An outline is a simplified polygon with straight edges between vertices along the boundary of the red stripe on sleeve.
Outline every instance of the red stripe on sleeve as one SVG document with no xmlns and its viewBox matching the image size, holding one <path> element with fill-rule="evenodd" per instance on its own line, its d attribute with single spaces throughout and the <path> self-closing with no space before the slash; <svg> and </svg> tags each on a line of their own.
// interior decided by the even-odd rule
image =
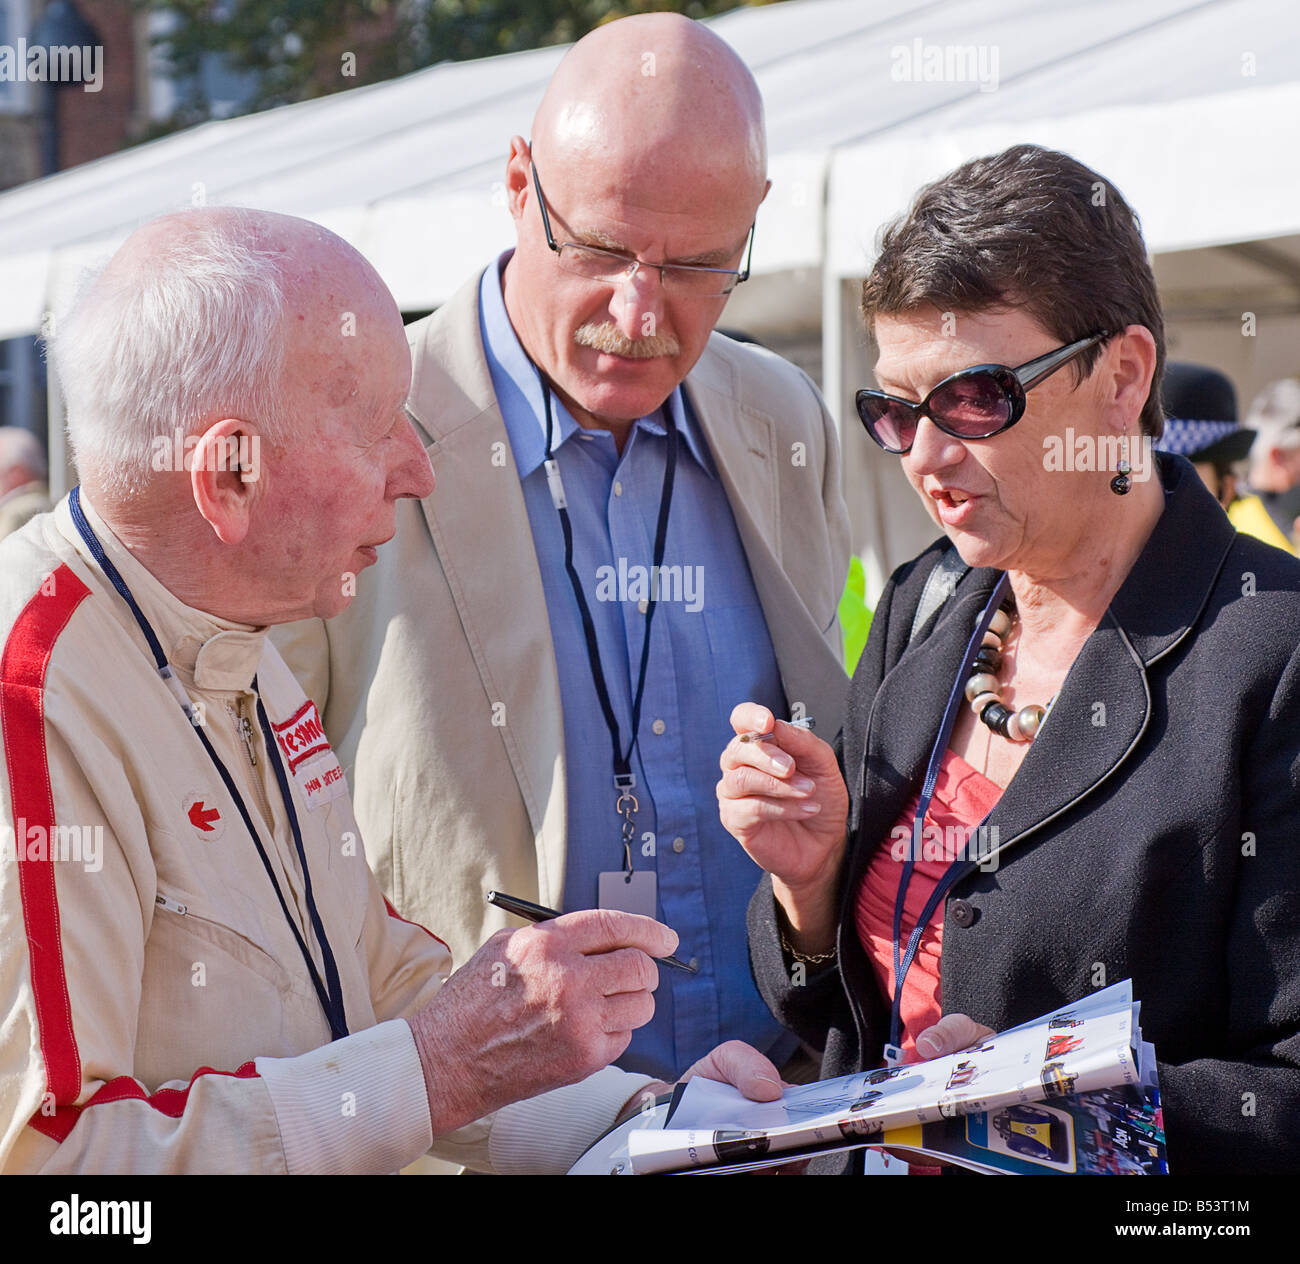
<svg viewBox="0 0 1300 1264">
<path fill-rule="evenodd" d="M 440 944 L 450 953 L 451 951 L 445 941 L 422 925 L 405 918 L 398 914 L 394 907 L 388 899 L 384 896 L 384 903 L 390 917 L 416 927 Z"/>
<path fill-rule="evenodd" d="M 190 1090 L 199 1076 L 212 1075 L 239 1078 L 258 1078 L 254 1061 L 244 1062 L 235 1072 L 223 1072 L 204 1067 L 195 1072 L 185 1089 L 163 1088 L 149 1095 L 137 1081 L 129 1077 L 119 1077 L 105 1083 L 83 1106 L 60 1105 L 50 1114 L 38 1110 L 29 1121 L 29 1126 L 61 1144 L 70 1134 L 85 1108 L 125 1100 L 140 1100 L 170 1118 L 181 1118 L 186 1107 Z"/>
<path fill-rule="evenodd" d="M 11 795 L 20 888 L 42 1055 L 45 1063 L 48 1089 L 56 1103 L 74 1103 L 81 1090 L 81 1067 L 74 1033 L 63 958 L 52 849 L 44 847 L 45 860 L 26 860 L 27 831 L 35 827 L 43 830 L 46 841 L 54 837 L 55 818 L 45 739 L 44 680 L 55 643 L 89 589 L 65 564 L 50 574 L 13 624 L 0 659 L 0 718 Z"/>
</svg>

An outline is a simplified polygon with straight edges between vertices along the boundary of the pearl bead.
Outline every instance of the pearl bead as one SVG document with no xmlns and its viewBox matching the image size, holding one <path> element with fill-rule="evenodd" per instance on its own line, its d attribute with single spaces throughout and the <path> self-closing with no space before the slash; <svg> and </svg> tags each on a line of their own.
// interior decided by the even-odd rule
<svg viewBox="0 0 1300 1264">
<path fill-rule="evenodd" d="M 996 696 L 1000 687 L 1000 682 L 997 676 L 986 672 L 981 672 L 972 675 L 968 680 L 965 687 L 965 695 L 968 701 L 973 702 L 977 696 L 983 693 L 991 693 Z"/>
<path fill-rule="evenodd" d="M 1016 715 L 1018 727 L 1024 735 L 1024 740 L 1031 740 L 1035 737 L 1045 715 L 1044 708 L 1036 704 L 1023 707 Z"/>
<path fill-rule="evenodd" d="M 1005 639 L 1011 629 L 1012 623 L 1011 618 L 1004 610 L 1000 609 L 994 613 L 989 625 L 989 630 L 1001 639 Z"/>
</svg>

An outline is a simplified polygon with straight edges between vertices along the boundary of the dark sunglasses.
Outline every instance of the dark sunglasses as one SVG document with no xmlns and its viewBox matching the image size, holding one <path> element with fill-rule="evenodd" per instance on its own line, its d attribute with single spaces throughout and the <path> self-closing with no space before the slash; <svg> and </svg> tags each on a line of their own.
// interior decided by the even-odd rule
<svg viewBox="0 0 1300 1264">
<path fill-rule="evenodd" d="M 875 390 L 858 390 L 855 403 L 862 423 L 873 440 L 889 453 L 906 454 L 911 448 L 921 416 L 927 416 L 941 432 L 959 439 L 987 439 L 1013 426 L 1024 415 L 1027 392 L 1089 348 L 1112 335 L 1099 332 L 1040 356 L 1014 369 L 1002 365 L 984 364 L 964 369 L 942 380 L 919 404 Z"/>
</svg>

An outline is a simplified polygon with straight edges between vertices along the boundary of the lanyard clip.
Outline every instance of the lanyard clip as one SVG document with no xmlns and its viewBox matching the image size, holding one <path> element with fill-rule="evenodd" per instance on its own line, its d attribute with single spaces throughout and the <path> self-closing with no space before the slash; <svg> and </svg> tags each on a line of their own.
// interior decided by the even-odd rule
<svg viewBox="0 0 1300 1264">
<path fill-rule="evenodd" d="M 891 1043 L 885 1043 L 883 1051 L 884 1061 L 891 1067 L 897 1066 L 902 1064 L 903 1056 L 903 1051 L 899 1046 Z"/>
<path fill-rule="evenodd" d="M 635 828 L 634 817 L 639 807 L 638 800 L 632 792 L 636 785 L 636 776 L 629 771 L 625 773 L 614 773 L 614 784 L 618 794 L 615 807 L 622 818 L 622 841 L 624 852 L 624 871 L 630 881 L 630 876 L 633 872 L 631 845 L 635 837 Z"/>
</svg>

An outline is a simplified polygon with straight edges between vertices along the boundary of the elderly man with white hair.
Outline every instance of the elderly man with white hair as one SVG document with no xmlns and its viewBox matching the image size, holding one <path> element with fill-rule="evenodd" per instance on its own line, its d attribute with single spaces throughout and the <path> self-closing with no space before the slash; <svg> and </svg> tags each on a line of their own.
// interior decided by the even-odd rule
<svg viewBox="0 0 1300 1264">
<path fill-rule="evenodd" d="M 387 905 L 367 867 L 343 774 L 310 703 L 265 636 L 268 624 L 340 612 L 393 529 L 397 501 L 433 491 L 433 474 L 404 409 L 411 367 L 399 313 L 380 279 L 357 253 L 323 229 L 286 216 L 211 209 L 167 216 L 135 232 L 62 322 L 54 349 L 82 486 L 0 545 L 0 819 L 8 862 L 0 866 L 0 1171 L 366 1172 L 396 1169 L 429 1150 L 474 1167 L 502 1171 L 561 1170 L 624 1109 L 633 1110 L 646 1079 L 606 1067 L 653 1011 L 654 958 L 673 952 L 677 936 L 649 918 L 591 911 L 495 938 L 453 975 L 446 945 Z M 698 1067 L 766 1098 L 779 1092 L 772 1066 L 751 1049 L 728 1045 Z"/>
<path fill-rule="evenodd" d="M 51 507 L 47 485 L 48 469 L 46 458 L 39 441 L 31 432 L 16 426 L 0 426 L 0 540 L 10 534 L 39 513 L 47 512 Z"/>
</svg>

